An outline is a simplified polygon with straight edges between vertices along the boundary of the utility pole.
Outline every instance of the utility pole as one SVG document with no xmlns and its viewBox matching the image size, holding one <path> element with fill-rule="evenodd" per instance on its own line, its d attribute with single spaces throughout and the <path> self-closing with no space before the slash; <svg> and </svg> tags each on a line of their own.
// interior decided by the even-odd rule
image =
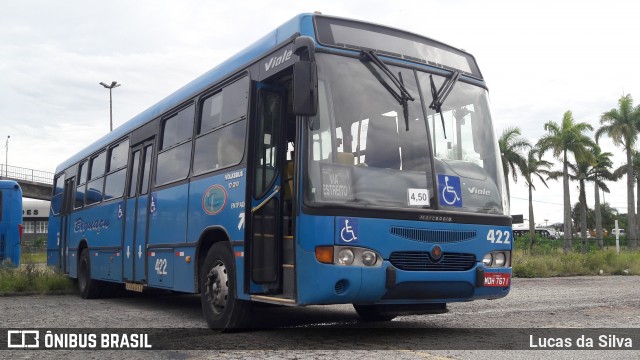
<svg viewBox="0 0 640 360">
<path fill-rule="evenodd" d="M 10 135 L 8 135 L 6 140 L 5 149 L 5 177 L 8 177 L 8 147 Z"/>
</svg>

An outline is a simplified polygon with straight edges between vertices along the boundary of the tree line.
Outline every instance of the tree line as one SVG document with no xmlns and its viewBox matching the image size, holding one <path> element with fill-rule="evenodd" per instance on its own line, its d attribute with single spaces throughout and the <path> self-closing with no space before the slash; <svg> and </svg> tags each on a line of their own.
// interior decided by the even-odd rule
<svg viewBox="0 0 640 360">
<path fill-rule="evenodd" d="M 510 199 L 509 180 L 510 175 L 516 183 L 520 173 L 528 187 L 530 239 L 530 247 L 535 243 L 535 225 L 533 209 L 532 193 L 536 190 L 534 182 L 536 178 L 548 188 L 547 181 L 562 178 L 563 186 L 564 228 L 564 250 L 565 254 L 572 250 L 572 213 L 569 187 L 570 181 L 577 181 L 579 186 L 578 208 L 583 252 L 587 252 L 587 210 L 585 184 L 590 182 L 595 184 L 594 201 L 596 236 L 599 247 L 603 247 L 603 237 L 602 214 L 599 191 L 610 192 L 605 181 L 617 181 L 626 175 L 627 183 L 627 240 L 630 250 L 636 250 L 638 246 L 638 226 L 640 219 L 636 219 L 634 188 L 634 182 L 640 195 L 640 153 L 636 146 L 640 133 L 640 105 L 634 107 L 632 95 L 626 94 L 619 99 L 617 107 L 603 113 L 600 117 L 600 127 L 595 131 L 595 140 L 588 136 L 586 132 L 595 130 L 589 123 L 575 121 L 571 111 L 566 111 L 560 122 L 549 121 L 544 124 L 545 134 L 534 144 L 523 137 L 520 127 L 510 127 L 504 130 L 499 140 L 504 175 L 507 186 L 507 195 Z M 627 163 L 613 170 L 612 153 L 602 151 L 598 143 L 606 135 L 615 145 L 624 149 Z M 541 158 L 549 152 L 561 162 L 562 170 L 553 169 L 553 164 Z M 637 202 L 640 217 L 640 197 L 638 195 Z"/>
</svg>

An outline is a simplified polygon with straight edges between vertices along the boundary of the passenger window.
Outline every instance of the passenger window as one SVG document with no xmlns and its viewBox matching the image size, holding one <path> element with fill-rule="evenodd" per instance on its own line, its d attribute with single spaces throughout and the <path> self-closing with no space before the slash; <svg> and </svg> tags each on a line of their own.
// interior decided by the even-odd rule
<svg viewBox="0 0 640 360">
<path fill-rule="evenodd" d="M 121 143 L 117 145 L 110 150 L 110 155 L 108 171 L 113 171 L 126 166 L 128 158 L 129 144 L 129 140 L 126 140 Z"/>
<path fill-rule="evenodd" d="M 194 174 L 200 174 L 212 170 L 238 164 L 242 160 L 244 152 L 246 131 L 246 120 L 242 120 L 212 132 L 200 137 L 196 141 L 194 159 Z"/>
<path fill-rule="evenodd" d="M 87 162 L 85 161 L 80 164 L 80 169 L 79 174 L 80 172 L 79 180 L 79 184 L 84 184 L 85 182 L 86 184 L 88 171 Z"/>
<path fill-rule="evenodd" d="M 199 136 L 196 140 L 194 155 L 194 175 L 238 164 L 243 160 L 246 138 L 246 117 L 248 102 L 249 78 L 245 77 L 227 86 L 219 92 L 205 99 L 202 103 L 202 109 L 200 115 L 200 128 L 198 132 Z"/>
<path fill-rule="evenodd" d="M 189 172 L 191 160 L 191 138 L 193 129 L 194 115 L 194 104 L 167 119 L 164 123 L 163 129 L 161 150 L 158 155 L 156 175 L 156 185 L 160 186 L 168 183 L 186 178 Z"/>
<path fill-rule="evenodd" d="M 88 170 L 88 163 L 85 161 L 79 164 L 79 177 L 78 179 L 79 183 L 76 189 L 76 193 L 74 195 L 74 208 L 76 209 L 80 208 L 84 206 L 84 202 L 85 186 L 87 180 Z"/>
<path fill-rule="evenodd" d="M 172 146 L 187 140 L 191 138 L 193 130 L 194 106 L 192 105 L 180 111 L 176 114 L 165 120 L 163 127 L 163 133 L 161 151 Z"/>
<path fill-rule="evenodd" d="M 136 193 L 136 187 L 138 183 L 139 166 L 140 160 L 140 151 L 138 150 L 133 153 L 133 161 L 132 168 L 130 176 L 130 181 L 128 195 L 131 199 L 131 197 L 135 197 Z"/>
<path fill-rule="evenodd" d="M 106 154 L 104 151 L 97 156 L 92 158 L 91 160 L 91 164 L 90 179 L 95 179 L 100 176 L 104 175 L 106 159 Z"/>
<path fill-rule="evenodd" d="M 221 125 L 222 123 L 222 92 L 220 92 L 206 99 L 203 104 L 200 125 L 200 129 L 199 134 L 205 133 Z"/>
</svg>

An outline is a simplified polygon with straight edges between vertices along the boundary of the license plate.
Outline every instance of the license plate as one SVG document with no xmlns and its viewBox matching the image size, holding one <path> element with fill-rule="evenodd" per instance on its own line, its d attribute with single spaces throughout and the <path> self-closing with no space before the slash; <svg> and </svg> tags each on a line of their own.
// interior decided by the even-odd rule
<svg viewBox="0 0 640 360">
<path fill-rule="evenodd" d="M 510 274 L 500 273 L 485 273 L 484 286 L 493 287 L 506 287 L 510 285 Z"/>
</svg>

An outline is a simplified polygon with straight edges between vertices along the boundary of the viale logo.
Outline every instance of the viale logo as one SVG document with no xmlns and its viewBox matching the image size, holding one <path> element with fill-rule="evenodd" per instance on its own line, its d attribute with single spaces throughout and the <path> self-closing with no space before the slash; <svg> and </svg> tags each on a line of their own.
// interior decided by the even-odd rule
<svg viewBox="0 0 640 360">
<path fill-rule="evenodd" d="M 468 191 L 472 194 L 479 195 L 490 196 L 491 194 L 491 192 L 485 188 L 481 189 L 480 189 L 476 187 L 468 187 Z"/>
<path fill-rule="evenodd" d="M 276 56 L 272 57 L 269 61 L 264 64 L 265 68 L 265 71 L 269 71 L 269 70 L 274 68 L 291 59 L 292 54 L 292 50 L 287 50 L 285 49 L 283 54 L 280 56 Z"/>
</svg>

